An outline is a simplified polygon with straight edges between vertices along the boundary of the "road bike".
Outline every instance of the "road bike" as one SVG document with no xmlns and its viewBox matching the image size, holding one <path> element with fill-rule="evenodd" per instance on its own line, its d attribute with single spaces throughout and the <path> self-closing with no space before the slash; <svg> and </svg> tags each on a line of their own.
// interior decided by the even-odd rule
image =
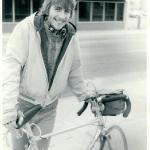
<svg viewBox="0 0 150 150">
<path fill-rule="evenodd" d="M 42 108 L 40 105 L 36 105 L 31 108 L 25 112 L 24 111 L 24 116 L 23 120 L 25 120 L 20 124 L 18 124 L 18 129 L 21 128 L 22 130 L 27 136 L 29 140 L 29 143 L 25 146 L 25 150 L 39 150 L 37 145 L 37 141 L 41 139 L 44 139 L 58 135 L 74 130 L 85 127 L 89 125 L 93 125 L 96 126 L 96 133 L 92 140 L 89 144 L 87 148 L 87 150 L 128 150 L 128 146 L 124 131 L 118 125 L 114 125 L 108 128 L 104 125 L 106 124 L 105 119 L 106 116 L 116 116 L 122 114 L 123 114 L 123 117 L 127 117 L 129 115 L 131 108 L 131 103 L 129 98 L 126 94 L 125 95 L 123 90 L 113 92 L 109 93 L 98 94 L 94 97 L 93 97 L 89 100 L 85 101 L 84 104 L 77 114 L 78 114 L 79 117 L 86 109 L 89 103 L 91 106 L 91 112 L 95 115 L 95 119 L 79 125 L 65 129 L 55 132 L 50 133 L 43 135 L 42 136 L 40 128 L 37 125 L 33 123 L 29 124 L 28 121 Z M 39 134 L 38 135 L 34 135 L 32 131 L 32 127 L 36 127 L 39 132 Z"/>
</svg>

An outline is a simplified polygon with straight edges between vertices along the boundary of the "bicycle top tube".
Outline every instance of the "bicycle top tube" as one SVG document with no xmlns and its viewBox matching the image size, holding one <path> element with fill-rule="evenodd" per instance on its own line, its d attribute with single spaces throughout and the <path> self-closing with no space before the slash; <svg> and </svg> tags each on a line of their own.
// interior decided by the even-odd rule
<svg viewBox="0 0 150 150">
<path fill-rule="evenodd" d="M 25 133 L 31 137 L 33 137 L 37 140 L 39 140 L 43 138 L 48 138 L 54 136 L 55 136 L 66 133 L 71 131 L 76 130 L 80 128 L 81 128 L 92 125 L 98 126 L 102 128 L 104 127 L 104 124 L 103 123 L 99 124 L 97 123 L 100 122 L 100 118 L 97 117 L 97 118 L 91 120 L 81 124 L 75 125 L 71 127 L 64 129 L 54 132 L 42 135 L 41 134 L 34 136 L 32 135 L 25 129 L 24 128 L 22 129 L 24 133 Z"/>
</svg>

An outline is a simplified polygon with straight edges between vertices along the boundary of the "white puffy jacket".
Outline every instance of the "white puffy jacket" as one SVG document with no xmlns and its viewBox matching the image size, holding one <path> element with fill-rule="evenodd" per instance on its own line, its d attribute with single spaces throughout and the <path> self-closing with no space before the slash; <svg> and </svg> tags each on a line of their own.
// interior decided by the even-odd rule
<svg viewBox="0 0 150 150">
<path fill-rule="evenodd" d="M 12 112 L 15 110 L 15 106 L 17 102 L 18 97 L 28 101 L 35 104 L 43 104 L 47 105 L 51 103 L 57 99 L 63 91 L 67 83 L 69 84 L 72 90 L 78 98 L 80 100 L 82 100 L 89 95 L 89 91 L 86 88 L 81 71 L 81 68 L 79 52 L 79 44 L 77 34 L 73 35 L 73 36 L 61 61 L 58 67 L 50 90 L 48 92 L 48 82 L 47 75 L 44 63 L 41 52 L 41 47 L 40 45 L 41 41 L 39 32 L 35 29 L 34 22 L 34 14 L 33 14 L 17 24 L 9 40 L 6 48 L 6 52 L 5 56 L 3 60 L 4 64 L 3 63 L 4 68 L 3 85 L 3 103 L 4 113 Z"/>
</svg>

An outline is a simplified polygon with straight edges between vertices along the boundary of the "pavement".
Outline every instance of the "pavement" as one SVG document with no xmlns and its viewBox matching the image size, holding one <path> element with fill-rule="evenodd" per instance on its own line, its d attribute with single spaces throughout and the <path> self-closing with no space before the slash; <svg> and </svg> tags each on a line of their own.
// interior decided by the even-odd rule
<svg viewBox="0 0 150 150">
<path fill-rule="evenodd" d="M 146 68 L 140 69 L 137 67 L 141 62 L 135 66 L 135 64 L 129 64 L 130 72 L 126 72 L 116 73 L 116 72 L 112 74 L 113 70 L 111 70 L 111 74 L 108 76 L 106 76 L 106 68 L 105 73 L 100 76 L 95 76 L 96 69 L 88 76 L 92 81 L 95 85 L 98 90 L 111 89 L 120 89 L 124 88 L 127 92 L 131 100 L 132 104 L 132 110 L 128 118 L 123 118 L 122 116 L 112 117 L 107 117 L 107 127 L 112 126 L 110 125 L 116 124 L 120 126 L 124 131 L 126 135 L 129 148 L 129 150 L 146 150 L 147 140 L 146 135 L 147 137 L 146 110 L 147 99 L 146 86 L 147 81 L 146 76 Z M 94 118 L 94 117 L 91 113 L 89 107 L 86 111 L 81 117 L 78 117 L 76 113 L 82 105 L 82 103 L 79 103 L 75 96 L 73 96 L 71 92 L 67 89 L 64 93 L 59 101 L 55 126 L 54 131 L 57 131 L 62 129 L 71 127 L 75 125 L 81 124 L 85 122 Z M 88 126 L 83 128 L 60 135 L 53 137 L 51 143 L 49 150 L 85 150 L 90 142 L 95 132 L 95 127 L 91 126 Z M 91 42 L 87 47 L 93 42 L 94 46 L 95 39 L 99 39 L 103 40 L 103 42 L 107 41 L 106 46 L 108 41 L 114 43 L 113 39 L 118 39 L 121 37 L 128 38 L 129 36 L 135 38 L 138 34 L 140 42 L 143 36 L 144 37 L 146 33 L 145 30 L 135 30 L 129 31 L 122 30 L 120 31 L 99 31 L 101 32 L 93 31 L 83 31 L 78 32 L 80 38 L 82 42 L 82 46 L 86 47 L 87 40 Z M 3 34 L 3 44 L 5 45 L 10 35 L 11 34 Z M 141 51 L 145 53 L 145 49 L 144 51 L 142 46 Z M 118 63 L 124 60 L 120 59 Z M 86 52 L 85 54 L 88 58 L 90 53 L 87 56 Z M 105 67 L 103 63 L 100 64 Z M 145 58 L 145 54 L 143 57 Z M 107 60 L 110 61 L 111 59 Z M 93 60 L 90 61 L 93 62 Z"/>
<path fill-rule="evenodd" d="M 143 46 L 144 42 L 140 43 L 144 38 L 146 32 L 143 30 L 133 30 L 131 31 L 106 31 L 100 32 L 94 31 L 78 32 L 82 48 L 81 56 L 86 59 L 84 66 L 88 65 L 95 64 L 95 71 L 94 68 L 90 75 L 90 72 L 94 66 L 90 66 L 87 72 L 85 70 L 83 66 L 83 70 L 89 75 L 87 75 L 92 81 L 95 85 L 98 90 L 113 89 L 120 89 L 124 88 L 129 96 L 131 100 L 132 104 L 132 110 L 128 118 L 123 118 L 122 116 L 112 117 L 107 117 L 107 127 L 116 124 L 120 126 L 124 131 L 127 139 L 129 150 L 146 150 L 147 140 L 147 127 L 146 120 L 147 116 L 146 111 L 147 98 L 146 87 L 146 69 L 144 65 L 138 68 L 141 64 L 145 62 L 143 59 L 139 59 L 134 55 L 132 59 L 136 58 L 135 63 L 129 61 L 129 56 L 136 53 L 142 54 L 144 59 L 145 48 Z M 54 131 L 60 130 L 62 129 L 71 127 L 77 124 L 83 123 L 93 118 L 89 108 L 81 117 L 76 116 L 76 112 L 80 109 L 81 105 L 76 98 L 69 93 L 65 92 L 64 96 L 59 102 L 57 113 L 56 123 Z M 50 150 L 86 150 L 89 144 L 92 139 L 96 129 L 92 126 L 87 126 L 87 127 L 66 133 L 52 138 Z M 120 60 L 115 58 L 116 62 L 115 63 L 121 66 L 123 63 L 127 63 L 127 69 L 124 64 L 124 68 L 120 69 L 118 73 L 114 71 L 116 66 L 112 65 L 114 63 L 113 56 L 112 52 L 107 50 L 106 48 L 108 44 L 110 49 L 110 43 L 112 43 L 112 46 L 115 45 L 116 41 L 119 41 L 124 40 L 119 46 L 112 50 L 115 54 L 118 53 L 123 53 L 124 57 L 121 54 Z M 101 71 L 98 70 L 99 66 L 93 59 L 96 59 L 96 55 L 100 56 L 98 52 L 96 52 L 100 46 L 104 45 L 104 50 L 100 51 L 101 56 L 104 56 L 105 62 L 110 63 L 111 65 L 108 72 L 109 75 L 106 76 L 107 68 L 101 68 Z M 98 48 L 94 51 L 92 48 L 93 53 L 89 52 L 91 47 Z M 101 66 L 105 66 L 104 61 L 99 60 Z M 134 44 L 132 43 L 134 38 L 139 38 Z M 125 39 L 129 39 L 130 43 L 126 43 Z M 107 55 L 111 55 L 111 58 L 107 57 Z M 105 73 L 100 73 L 103 69 Z M 126 56 L 124 51 L 126 47 Z M 99 45 L 98 43 L 96 40 L 99 40 Z M 129 49 L 129 53 L 127 52 Z M 111 67 L 114 69 L 110 69 Z M 101 57 L 98 58 L 102 59 Z M 123 57 L 125 60 L 124 62 Z"/>
<path fill-rule="evenodd" d="M 111 76 L 111 78 L 103 79 L 97 79 L 93 78 L 93 83 L 97 86 L 98 90 L 102 82 L 104 86 L 105 84 L 105 88 L 108 87 L 111 89 L 119 89 L 123 87 L 125 88 L 127 92 L 130 97 L 132 104 L 132 110 L 128 118 L 123 118 L 122 116 L 112 117 L 107 117 L 107 127 L 111 127 L 109 126 L 116 124 L 120 126 L 124 131 L 127 138 L 128 146 L 129 146 L 129 150 L 146 150 L 146 144 L 147 146 L 146 139 L 146 134 L 147 130 L 146 119 L 146 80 L 141 75 L 142 81 L 140 78 L 135 81 L 133 81 L 134 76 L 133 74 L 129 74 L 129 75 L 120 76 L 119 79 L 123 81 L 116 83 L 115 82 Z M 69 96 L 71 97 L 65 97 L 61 99 L 60 99 L 57 111 L 57 116 L 56 123 L 54 131 L 56 131 L 62 129 L 71 127 L 77 124 L 83 123 L 93 118 L 93 116 L 91 113 L 89 107 L 87 111 L 82 115 L 84 116 L 78 117 L 76 113 L 82 105 L 77 100 L 74 96 Z M 79 129 L 75 131 L 54 137 L 53 136 L 50 150 L 61 150 L 59 149 L 66 150 L 85 150 L 92 139 L 93 136 L 95 132 L 95 128 L 92 127 L 94 126 L 88 126 L 85 128 Z M 107 85 L 112 85 L 110 86 Z"/>
<path fill-rule="evenodd" d="M 102 37 L 104 40 L 104 36 L 107 36 L 109 39 L 110 35 L 116 36 L 114 35 L 118 36 L 116 35 L 127 35 L 131 34 L 129 35 L 133 34 L 131 35 L 137 34 L 141 34 L 146 33 L 146 30 L 145 29 L 133 30 L 129 30 L 125 29 L 127 30 L 107 30 L 99 31 L 95 30 L 83 31 L 79 30 L 78 32 L 79 36 L 80 37 L 86 40 L 88 37 L 89 39 L 89 33 L 90 35 L 90 39 L 93 38 L 94 38 L 94 39 L 98 37 Z M 10 34 L 11 33 L 3 33 L 2 35 L 2 39 L 5 40 L 7 40 L 9 38 Z"/>
</svg>

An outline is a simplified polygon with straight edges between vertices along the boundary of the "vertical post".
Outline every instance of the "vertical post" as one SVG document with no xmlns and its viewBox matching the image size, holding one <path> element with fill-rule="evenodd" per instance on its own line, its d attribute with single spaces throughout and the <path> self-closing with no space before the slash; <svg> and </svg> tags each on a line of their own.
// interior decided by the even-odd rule
<svg viewBox="0 0 150 150">
<path fill-rule="evenodd" d="M 114 21 L 117 21 L 117 7 L 118 3 L 115 3 L 115 10 L 114 14 L 115 12 L 114 17 Z"/>
<path fill-rule="evenodd" d="M 15 22 L 15 0 L 12 0 L 12 22 Z"/>
<path fill-rule="evenodd" d="M 78 24 L 79 20 L 79 12 L 80 14 L 79 9 L 79 1 L 77 4 L 76 15 L 76 19 L 75 17 L 76 21 L 76 26 Z"/>
<path fill-rule="evenodd" d="M 128 26 L 128 22 L 127 22 L 129 14 L 129 2 L 127 1 L 124 2 L 123 13 L 123 17 L 124 29 L 125 29 L 129 28 L 126 26 Z"/>
<path fill-rule="evenodd" d="M 30 16 L 33 12 L 33 0 L 30 0 Z"/>
<path fill-rule="evenodd" d="M 105 1 L 103 4 L 103 19 L 101 20 L 105 21 Z"/>
<path fill-rule="evenodd" d="M 137 17 L 137 29 L 140 29 L 141 23 L 141 16 L 139 14 Z"/>
<path fill-rule="evenodd" d="M 90 2 L 90 22 L 92 22 L 93 9 L 93 2 Z"/>
</svg>

